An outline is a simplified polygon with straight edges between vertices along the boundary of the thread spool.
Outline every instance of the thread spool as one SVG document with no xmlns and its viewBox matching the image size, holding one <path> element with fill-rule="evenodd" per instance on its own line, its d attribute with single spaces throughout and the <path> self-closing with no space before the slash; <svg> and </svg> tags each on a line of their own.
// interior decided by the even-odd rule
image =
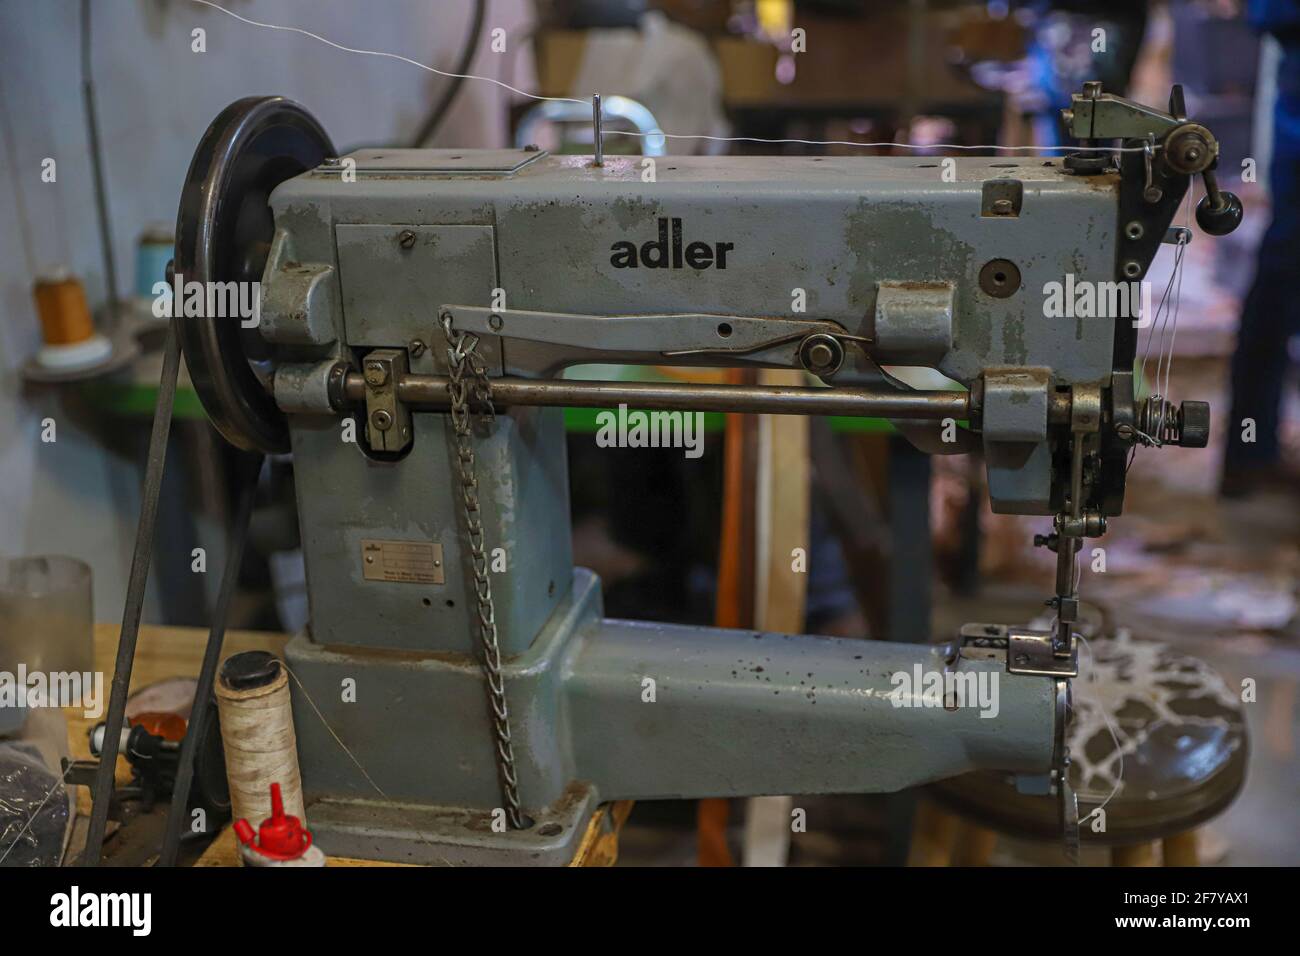
<svg viewBox="0 0 1300 956">
<path fill-rule="evenodd" d="M 156 283 L 165 280 L 167 263 L 174 258 L 174 240 L 172 232 L 167 228 L 155 226 L 149 229 L 140 237 L 136 251 L 135 295 L 142 300 L 152 300 L 155 296 L 154 288 Z"/>
<path fill-rule="evenodd" d="M 260 821 L 272 816 L 271 783 L 279 784 L 282 795 L 284 812 L 305 821 L 301 782 L 298 764 L 287 671 L 279 659 L 265 651 L 251 651 L 231 656 L 222 666 L 215 690 L 220 715 L 221 729 L 233 819 Z"/>
<path fill-rule="evenodd" d="M 33 293 L 41 326 L 43 343 L 37 355 L 38 364 L 50 369 L 76 369 L 96 364 L 112 354 L 112 346 L 108 339 L 96 331 L 81 282 L 63 269 L 35 281 Z"/>
</svg>

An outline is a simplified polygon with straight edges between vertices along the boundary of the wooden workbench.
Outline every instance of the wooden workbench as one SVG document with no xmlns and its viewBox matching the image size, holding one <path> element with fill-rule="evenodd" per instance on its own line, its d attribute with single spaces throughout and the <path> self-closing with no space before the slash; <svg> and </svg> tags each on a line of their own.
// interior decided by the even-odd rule
<svg viewBox="0 0 1300 956">
<path fill-rule="evenodd" d="M 200 628 L 166 627 L 141 625 L 129 691 L 134 693 L 152 684 L 176 677 L 198 677 L 208 632 Z M 94 626 L 94 660 L 96 670 L 104 674 L 104 696 L 103 709 L 106 714 L 118 643 L 119 625 L 101 623 Z M 287 635 L 268 632 L 230 631 L 225 636 L 223 657 L 250 650 L 266 650 L 281 655 L 288 640 Z M 70 754 L 71 759 L 90 759 L 89 736 L 91 729 L 106 717 L 87 718 L 79 707 L 63 708 L 67 719 Z M 124 757 L 119 757 L 115 774 L 118 787 L 129 784 L 131 777 L 129 764 Z M 78 816 L 90 813 L 91 797 L 88 788 L 77 787 Z"/>
<path fill-rule="evenodd" d="M 206 629 L 141 625 L 130 687 L 132 694 L 149 685 L 172 678 L 197 676 L 208 636 Z M 616 861 L 619 833 L 630 812 L 632 802 L 602 805 L 593 816 L 570 866 L 610 866 Z M 266 650 L 282 656 L 289 635 L 268 632 L 228 631 L 225 637 L 222 658 L 250 650 Z M 104 693 L 108 695 L 117 651 L 119 628 L 116 624 L 97 624 L 94 632 L 96 669 L 105 673 Z M 86 718 L 80 708 L 65 708 L 71 758 L 90 759 L 89 732 L 102 718 Z M 194 865 L 201 866 L 234 866 L 240 864 L 232 827 L 227 826 Z M 330 857 L 328 866 L 387 866 L 380 862 Z M 89 816 L 91 805 L 89 790 L 77 787 L 78 816 Z M 119 757 L 116 772 L 118 787 L 130 782 L 130 768 L 125 758 Z"/>
</svg>

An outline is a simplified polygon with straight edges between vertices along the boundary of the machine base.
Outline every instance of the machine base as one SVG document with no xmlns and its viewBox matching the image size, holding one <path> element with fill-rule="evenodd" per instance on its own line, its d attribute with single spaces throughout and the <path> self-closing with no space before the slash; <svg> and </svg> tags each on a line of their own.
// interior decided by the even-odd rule
<svg viewBox="0 0 1300 956">
<path fill-rule="evenodd" d="M 557 801 L 531 817 L 531 825 L 525 830 L 494 831 L 492 814 L 460 808 L 442 808 L 375 801 L 324 799 L 310 805 L 306 811 L 315 844 L 329 855 L 419 865 L 522 866 L 564 866 L 573 858 L 597 805 L 592 788 L 574 782 Z"/>
<path fill-rule="evenodd" d="M 294 687 L 295 729 L 310 828 L 327 854 L 430 864 L 561 864 L 569 862 L 598 802 L 811 793 L 890 792 L 979 769 L 1041 774 L 1051 769 L 1058 718 L 1054 678 L 1009 673 L 993 651 L 949 662 L 943 645 L 914 645 L 622 621 L 603 618 L 599 579 L 577 568 L 572 586 L 526 653 L 503 660 L 521 802 L 534 824 L 524 830 L 505 830 L 482 668 L 471 656 L 322 646 L 301 635 L 286 648 L 286 660 L 300 683 Z M 970 697 L 952 706 L 923 688 L 949 670 L 962 677 Z"/>
</svg>

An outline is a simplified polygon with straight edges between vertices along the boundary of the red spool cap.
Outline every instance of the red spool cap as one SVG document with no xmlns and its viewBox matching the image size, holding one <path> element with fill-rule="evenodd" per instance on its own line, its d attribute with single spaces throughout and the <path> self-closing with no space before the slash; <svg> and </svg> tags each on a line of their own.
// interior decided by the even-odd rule
<svg viewBox="0 0 1300 956">
<path fill-rule="evenodd" d="M 303 827 L 299 818 L 284 813 L 281 790 L 279 783 L 272 783 L 270 788 L 272 811 L 271 816 L 263 821 L 258 830 L 255 843 L 252 827 L 244 818 L 234 823 L 234 829 L 240 841 L 261 855 L 273 860 L 286 861 L 300 858 L 311 845 L 312 839 L 310 832 Z"/>
</svg>

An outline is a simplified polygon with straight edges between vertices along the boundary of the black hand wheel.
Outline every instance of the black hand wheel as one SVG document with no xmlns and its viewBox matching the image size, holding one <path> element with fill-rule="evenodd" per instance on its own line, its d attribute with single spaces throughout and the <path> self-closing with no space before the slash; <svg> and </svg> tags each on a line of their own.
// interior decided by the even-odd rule
<svg viewBox="0 0 1300 956">
<path fill-rule="evenodd" d="M 178 215 L 174 271 L 188 284 L 260 281 L 275 231 L 268 197 L 279 184 L 317 166 L 335 151 L 326 132 L 303 107 L 282 97 L 251 97 L 231 103 L 210 125 L 196 149 L 183 188 Z M 270 393 L 269 375 L 264 371 L 271 354 L 256 328 L 242 328 L 240 317 L 200 316 L 175 318 L 187 367 L 196 392 L 213 424 L 230 443 L 245 450 L 281 454 L 289 449 L 288 425 Z"/>
</svg>

